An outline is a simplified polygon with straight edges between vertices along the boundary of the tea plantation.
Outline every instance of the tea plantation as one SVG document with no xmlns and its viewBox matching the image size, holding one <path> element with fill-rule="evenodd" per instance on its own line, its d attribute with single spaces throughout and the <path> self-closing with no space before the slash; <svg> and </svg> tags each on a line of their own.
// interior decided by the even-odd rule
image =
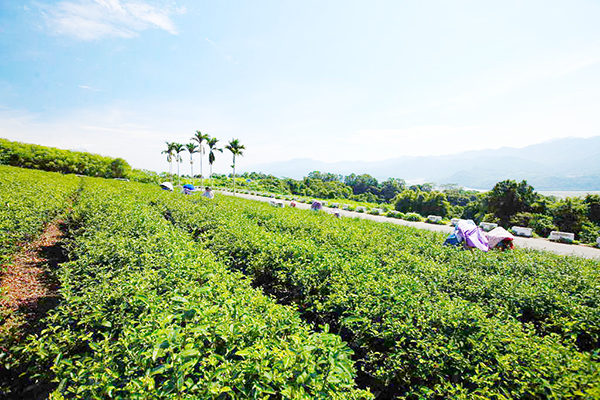
<svg viewBox="0 0 600 400">
<path fill-rule="evenodd" d="M 273 209 L 266 204 L 219 196 L 213 200 L 162 191 L 155 186 L 0 167 L 3 202 L 12 204 L 0 211 L 3 264 L 54 216 L 65 212 L 67 237 L 64 246 L 70 259 L 53 272 L 60 282 L 61 303 L 46 317 L 46 329 L 0 351 L 3 367 L 8 370 L 22 370 L 31 383 L 51 383 L 52 398 L 347 399 L 564 399 L 600 398 L 600 262 L 522 249 L 506 252 L 471 252 L 442 246 L 443 235 L 407 227 L 355 219 L 334 219 L 329 215 L 294 209 Z M 8 391 L 12 382 L 4 382 L 1 387 Z"/>
</svg>

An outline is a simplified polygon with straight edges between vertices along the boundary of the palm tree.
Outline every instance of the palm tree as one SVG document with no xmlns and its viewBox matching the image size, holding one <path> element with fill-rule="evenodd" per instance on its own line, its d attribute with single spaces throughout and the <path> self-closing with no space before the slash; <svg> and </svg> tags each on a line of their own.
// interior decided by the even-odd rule
<svg viewBox="0 0 600 400">
<path fill-rule="evenodd" d="M 212 166 L 215 160 L 215 152 L 218 151 L 222 153 L 224 149 L 216 147 L 216 144 L 220 141 L 216 138 L 211 138 L 207 140 L 207 143 L 210 149 L 208 159 L 210 166 L 210 172 L 209 179 L 212 179 Z"/>
<path fill-rule="evenodd" d="M 238 139 L 233 139 L 224 147 L 232 153 L 233 159 L 232 170 L 233 168 L 233 192 L 235 196 L 235 161 L 236 155 L 239 156 L 243 156 L 243 150 L 245 150 L 245 146 L 240 144 Z"/>
<path fill-rule="evenodd" d="M 173 145 L 176 143 L 172 142 L 166 142 L 167 148 L 167 149 L 162 151 L 161 154 L 167 154 L 167 160 L 169 163 L 169 176 L 173 175 L 172 174 L 172 165 L 174 149 Z"/>
<path fill-rule="evenodd" d="M 181 183 L 179 168 L 179 164 L 182 162 L 182 158 L 180 155 L 181 152 L 184 151 L 184 145 L 179 143 L 173 143 L 173 152 L 174 152 L 176 156 L 175 160 L 178 164 L 177 163 L 178 180 L 179 186 Z"/>
<path fill-rule="evenodd" d="M 189 143 L 185 145 L 185 146 L 190 155 L 190 161 L 191 171 L 191 175 L 192 179 L 194 178 L 193 169 L 193 154 L 198 152 L 198 145 L 197 145 L 194 143 Z"/>
<path fill-rule="evenodd" d="M 203 178 L 204 179 L 203 175 L 202 166 L 202 160 L 204 152 L 204 148 L 203 143 L 205 140 L 208 141 L 210 137 L 208 134 L 203 134 L 198 130 L 197 129 L 196 134 L 190 139 L 197 142 L 199 147 L 200 159 L 200 169 L 201 183 Z"/>
</svg>

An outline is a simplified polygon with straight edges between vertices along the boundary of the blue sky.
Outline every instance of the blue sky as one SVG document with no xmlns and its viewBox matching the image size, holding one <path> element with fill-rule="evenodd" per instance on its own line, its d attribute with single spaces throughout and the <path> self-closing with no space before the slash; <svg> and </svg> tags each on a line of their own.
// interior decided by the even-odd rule
<svg viewBox="0 0 600 400">
<path fill-rule="evenodd" d="M 408 155 L 434 155 L 505 146 L 520 147 L 560 137 L 600 136 L 600 2 L 594 1 L 340 1 L 144 1 L 114 0 L 16 1 L 0 0 L 0 137 L 58 147 L 88 151 L 126 159 L 135 167 L 160 171 L 169 169 L 162 152 L 166 141 L 188 142 L 197 129 L 225 142 L 236 137 L 248 148 L 237 164 L 245 170 L 258 163 L 308 157 L 324 161 L 358 160 L 373 161 Z M 232 157 L 226 153 L 218 156 L 214 171 L 228 172 Z M 189 171 L 187 161 L 181 171 Z"/>
</svg>

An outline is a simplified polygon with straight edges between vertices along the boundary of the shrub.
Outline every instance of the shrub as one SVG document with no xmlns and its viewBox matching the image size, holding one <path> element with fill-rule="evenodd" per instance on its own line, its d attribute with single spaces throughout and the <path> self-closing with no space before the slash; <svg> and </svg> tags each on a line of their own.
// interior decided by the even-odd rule
<svg viewBox="0 0 600 400">
<path fill-rule="evenodd" d="M 142 183 L 149 183 L 158 184 L 161 182 L 161 178 L 156 172 L 152 171 L 136 169 L 134 169 L 129 173 L 129 178 L 134 181 Z"/>
<path fill-rule="evenodd" d="M 403 218 L 403 219 L 408 221 L 419 222 L 423 220 L 423 217 L 416 213 L 415 213 L 409 212 L 411 213 L 406 213 Z"/>
<path fill-rule="evenodd" d="M 492 223 L 500 224 L 500 218 L 496 217 L 494 214 L 490 213 L 486 214 L 485 214 L 482 219 L 481 222 L 485 222 Z"/>
<path fill-rule="evenodd" d="M 582 225 L 582 229 L 579 237 L 582 243 L 591 244 L 597 244 L 597 238 L 600 237 L 600 229 L 594 224 L 590 222 L 584 222 Z"/>
<path fill-rule="evenodd" d="M 555 231 L 559 229 L 553 224 L 553 218 L 547 215 L 539 214 L 534 214 L 529 226 L 534 229 L 535 233 L 543 237 L 548 237 L 551 231 Z"/>
<path fill-rule="evenodd" d="M 534 218 L 534 214 L 527 212 L 520 212 L 511 217 L 509 222 L 510 226 L 530 227 L 531 222 Z"/>
</svg>

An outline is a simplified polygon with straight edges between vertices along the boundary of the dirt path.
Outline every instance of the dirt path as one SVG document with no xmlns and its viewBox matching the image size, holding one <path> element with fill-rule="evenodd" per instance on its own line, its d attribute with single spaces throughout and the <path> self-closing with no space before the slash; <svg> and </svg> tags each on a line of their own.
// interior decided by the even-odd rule
<svg viewBox="0 0 600 400">
<path fill-rule="evenodd" d="M 38 239 L 25 245 L 19 253 L 15 256 L 12 264 L 1 268 L 5 271 L 1 276 L 1 290 L 3 295 L 0 299 L 0 307 L 3 311 L 11 314 L 7 319 L 6 323 L 0 326 L 0 336 L 15 323 L 15 318 L 30 322 L 45 314 L 57 301 L 57 283 L 53 281 L 48 272 L 63 258 L 62 253 L 55 247 L 63 235 L 59 227 L 62 221 L 56 220 L 48 225 Z"/>
<path fill-rule="evenodd" d="M 574 245 L 552 242 L 546 239 L 536 238 L 529 238 L 515 237 L 514 244 L 519 247 L 529 248 L 548 251 L 564 255 L 572 255 L 587 258 L 596 259 L 600 259 L 600 249 L 596 248 L 579 245 Z M 438 225 L 421 222 L 413 222 L 382 216 L 339 210 L 342 216 L 366 219 L 383 222 L 415 227 L 416 228 L 442 232 L 449 233 L 453 231 L 453 227 L 445 225 Z M 236 193 L 236 197 L 267 202 L 272 199 L 266 197 Z M 310 209 L 310 205 L 297 202 L 297 208 L 304 209 Z M 219 193 L 225 195 L 232 195 L 231 192 L 220 191 Z M 328 212 L 333 213 L 333 209 L 324 209 Z M 283 201 L 289 207 L 289 201 Z"/>
<path fill-rule="evenodd" d="M 63 220 L 55 220 L 46 226 L 43 232 L 35 241 L 28 243 L 15 255 L 11 264 L 2 266 L 0 280 L 0 354 L 4 353 L 3 362 L 0 366 L 0 397 L 28 399 L 36 398 L 43 398 L 51 385 L 30 382 L 26 376 L 21 376 L 27 367 L 19 362 L 11 352 L 11 347 L 18 343 L 30 333 L 38 331 L 43 328 L 40 321 L 58 302 L 58 282 L 52 277 L 52 271 L 56 269 L 57 265 L 65 260 L 60 244 L 63 234 L 60 228 Z M 4 366 L 5 361 L 13 365 L 7 371 Z"/>
</svg>

